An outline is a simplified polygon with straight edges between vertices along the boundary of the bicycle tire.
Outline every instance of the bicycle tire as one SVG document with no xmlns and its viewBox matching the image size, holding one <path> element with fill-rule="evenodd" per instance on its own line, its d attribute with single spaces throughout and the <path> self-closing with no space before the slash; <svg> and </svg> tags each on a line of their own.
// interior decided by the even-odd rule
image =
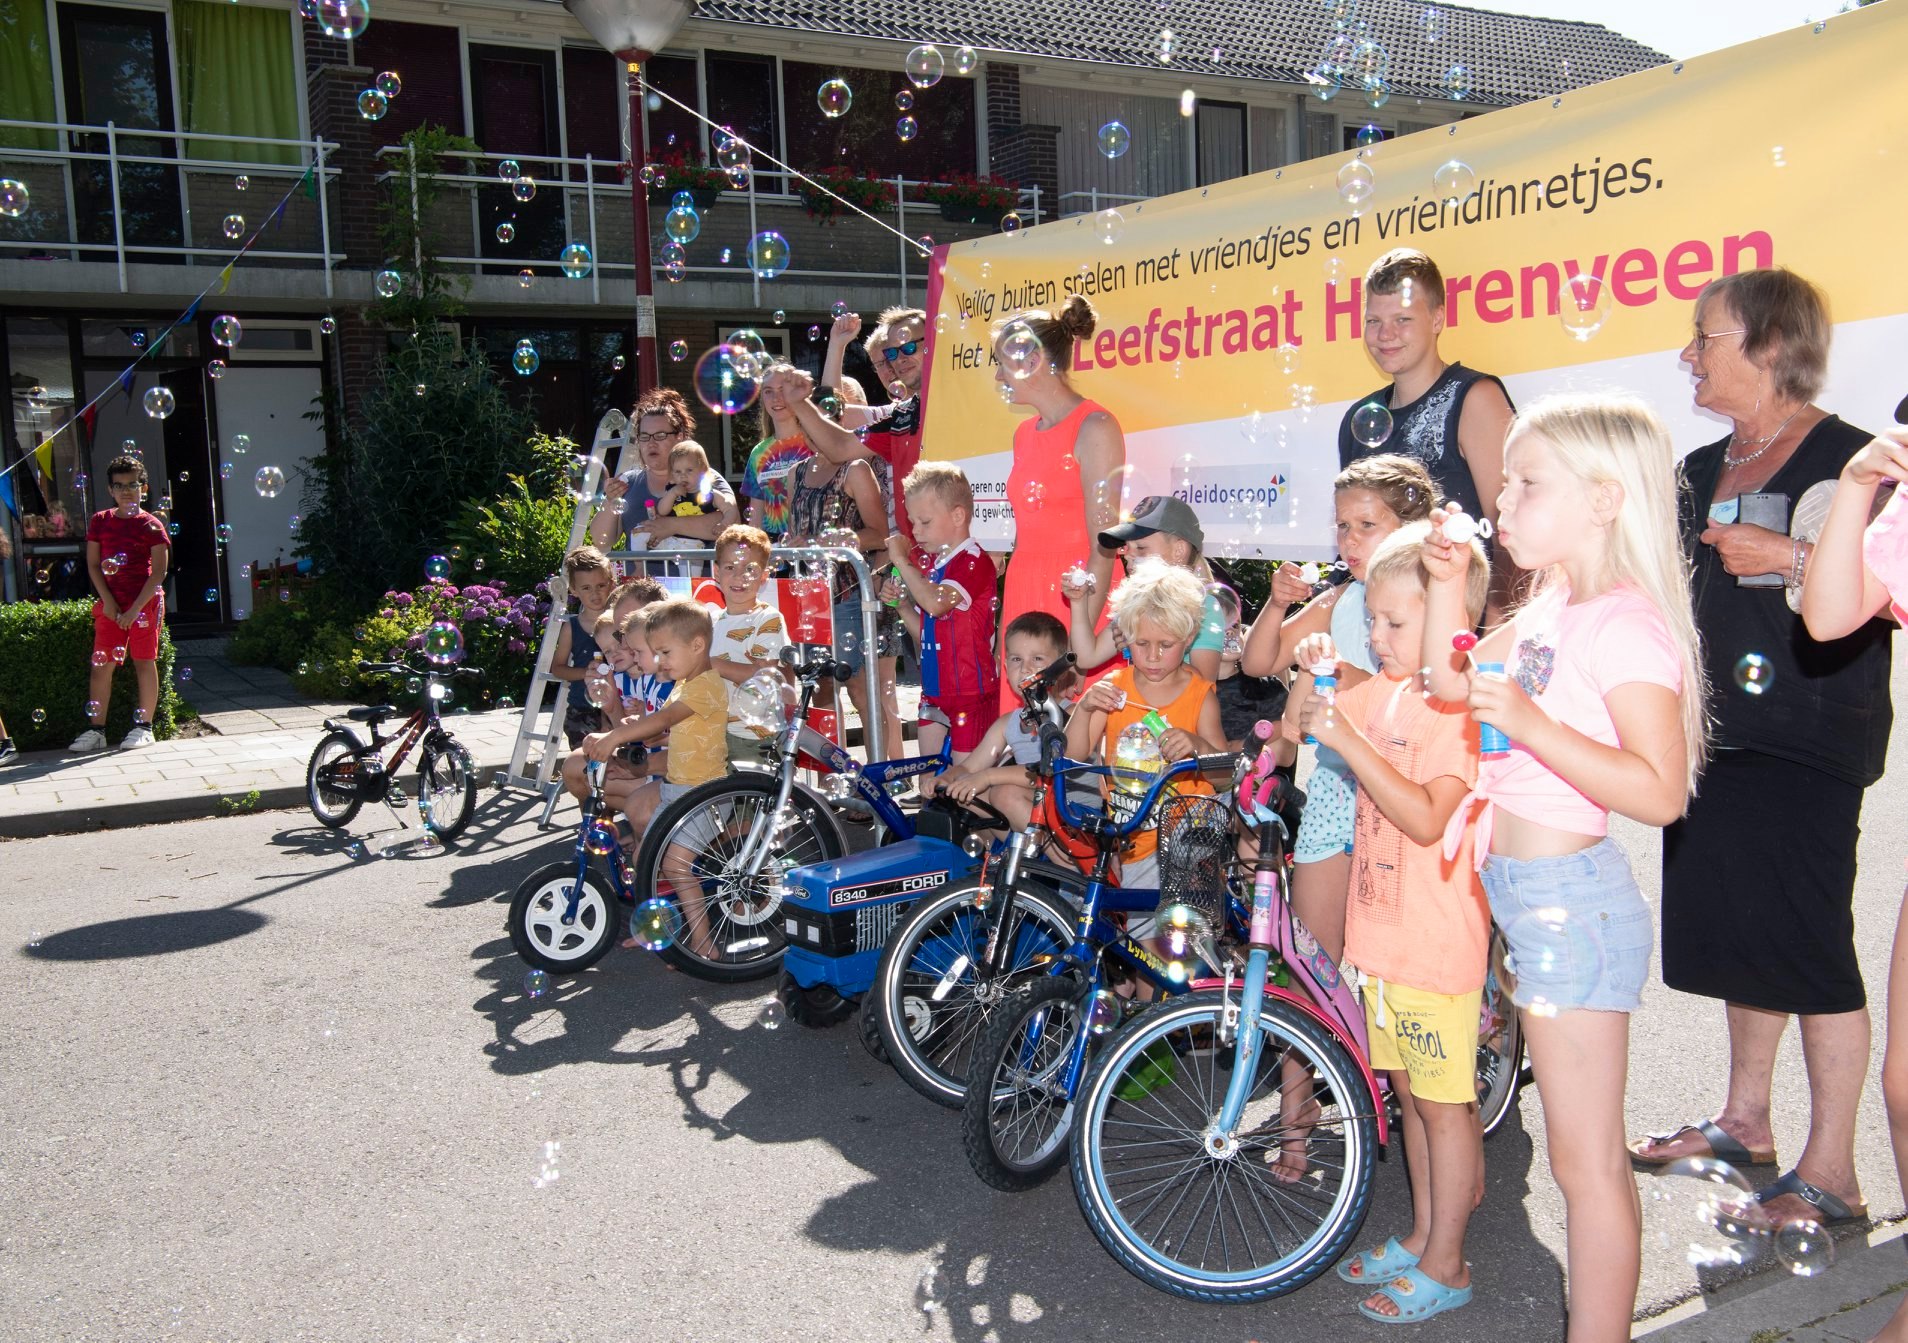
<svg viewBox="0 0 1908 1343">
<path fill-rule="evenodd" d="M 1078 913 L 1061 895 L 1024 878 L 1013 900 L 1020 915 L 1010 975 L 1004 982 L 981 990 L 971 972 L 984 951 L 988 921 L 974 906 L 978 882 L 948 888 L 915 902 L 890 934 L 868 994 L 888 1061 L 914 1091 L 945 1108 L 960 1109 L 974 1045 L 986 1021 L 1009 990 L 1030 975 L 1045 972 L 1038 956 L 1059 954 L 1071 943 Z"/>
<path fill-rule="evenodd" d="M 320 771 L 335 765 L 345 754 L 361 760 L 365 753 L 360 743 L 350 734 L 341 730 L 333 730 L 326 733 L 317 744 L 308 762 L 306 790 L 307 804 L 315 819 L 327 828 L 338 829 L 348 825 L 355 817 L 363 805 L 363 798 L 354 791 L 348 794 L 321 787 Z"/>
<path fill-rule="evenodd" d="M 544 866 L 527 876 L 514 894 L 507 920 L 507 930 L 518 956 L 539 969 L 564 974 L 580 972 L 592 966 L 608 952 L 623 921 L 618 904 L 604 880 L 593 871 L 586 872 L 574 922 L 564 926 L 559 917 L 578 878 L 575 859 Z"/>
<path fill-rule="evenodd" d="M 1493 1029 L 1480 1031 L 1477 1049 L 1477 1074 L 1479 1118 L 1484 1138 L 1489 1138 L 1501 1127 L 1516 1105 L 1524 1074 L 1524 1051 L 1521 1020 L 1498 971 L 1503 962 L 1503 935 L 1493 927 L 1490 968 L 1484 991 L 1484 1008 L 1490 1017 Z"/>
<path fill-rule="evenodd" d="M 1235 1045 L 1222 1037 L 1225 995 L 1208 989 L 1162 1002 L 1127 1024 L 1104 1048 L 1078 1097 L 1071 1165 L 1076 1198 L 1097 1239 L 1122 1266 L 1157 1290 L 1210 1303 L 1245 1303 L 1286 1295 L 1313 1280 L 1341 1256 L 1361 1228 L 1371 1201 L 1378 1128 L 1370 1091 L 1348 1047 L 1297 1008 L 1273 998 L 1261 1002 L 1260 1076 L 1249 1098 L 1235 1147 L 1220 1155 L 1208 1151 L 1209 1129 L 1224 1097 Z M 1284 1085 L 1283 1061 L 1294 1054 L 1304 1062 L 1320 1112 L 1306 1129 L 1305 1171 L 1290 1183 L 1270 1173 L 1291 1136 L 1283 1126 L 1278 1088 Z M 1296 1215 L 1315 1213 L 1309 1232 L 1297 1225 Z"/>
<path fill-rule="evenodd" d="M 420 810 L 425 828 L 442 840 L 454 840 L 467 827 L 476 806 L 477 782 L 475 766 L 467 749 L 452 739 L 440 748 L 428 747 L 419 754 L 418 773 Z"/>
<path fill-rule="evenodd" d="M 785 947 L 779 888 L 783 873 L 790 868 L 840 860 L 848 851 L 846 836 L 827 802 L 796 783 L 770 857 L 751 881 L 729 876 L 727 869 L 755 819 L 772 805 L 780 783 L 775 776 L 745 772 L 706 782 L 656 812 L 645 832 L 634 864 L 636 904 L 660 894 L 681 904 L 676 892 L 663 890 L 661 862 L 672 844 L 689 851 L 705 909 L 712 912 L 710 935 L 719 948 L 714 958 L 696 954 L 687 946 L 688 928 L 659 955 L 686 974 L 712 982 L 740 982 L 774 975 L 780 970 Z"/>
<path fill-rule="evenodd" d="M 1003 1192 L 1022 1192 L 1041 1184 L 1067 1161 L 1075 1100 L 1064 1090 L 1064 1073 L 1083 1036 L 1087 999 L 1082 983 L 1071 974 L 1049 975 L 1022 987 L 990 1018 L 974 1050 L 975 1061 L 962 1110 L 963 1147 L 973 1171 L 988 1185 Z"/>
</svg>

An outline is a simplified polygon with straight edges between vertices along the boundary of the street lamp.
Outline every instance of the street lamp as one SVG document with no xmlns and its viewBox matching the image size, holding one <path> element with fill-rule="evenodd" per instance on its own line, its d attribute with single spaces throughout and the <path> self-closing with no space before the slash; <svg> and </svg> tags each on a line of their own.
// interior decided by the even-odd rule
<svg viewBox="0 0 1908 1343">
<path fill-rule="evenodd" d="M 691 13 L 693 0 L 563 0 L 564 6 L 604 48 L 625 65 L 630 129 L 630 182 L 632 193 L 633 249 L 636 301 L 636 389 L 638 395 L 660 385 L 650 251 L 650 227 L 646 185 L 641 179 L 647 155 L 639 68 L 671 39 Z"/>
</svg>

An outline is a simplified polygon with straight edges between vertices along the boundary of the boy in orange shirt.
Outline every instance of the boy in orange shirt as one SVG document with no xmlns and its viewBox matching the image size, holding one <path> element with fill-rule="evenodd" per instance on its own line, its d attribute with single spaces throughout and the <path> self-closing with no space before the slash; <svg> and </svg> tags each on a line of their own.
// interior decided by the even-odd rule
<svg viewBox="0 0 1908 1343">
<path fill-rule="evenodd" d="M 1343 756 L 1358 783 L 1346 957 L 1363 972 L 1371 1064 L 1386 1071 L 1400 1101 L 1414 1216 L 1410 1232 L 1339 1266 L 1341 1279 L 1376 1288 L 1359 1306 L 1362 1315 L 1386 1322 L 1422 1320 L 1469 1303 L 1472 1294 L 1463 1241 L 1481 1182 L 1483 1157 L 1476 1110 L 1475 1058 L 1489 938 L 1489 909 L 1471 857 L 1470 833 L 1452 858 L 1442 852 L 1444 829 L 1478 778 L 1479 733 L 1465 706 L 1431 699 L 1420 678 L 1427 579 L 1419 559 L 1429 523 L 1402 526 L 1367 561 L 1366 602 L 1371 622 L 1370 645 L 1380 673 L 1327 701 L 1312 691 L 1299 710 L 1304 730 Z M 1483 614 L 1489 570 L 1479 549 L 1466 592 L 1467 617 L 1473 623 Z M 1336 660 L 1330 634 L 1316 634 L 1300 645 L 1300 666 Z M 1279 1173 L 1291 1179 L 1304 1154 L 1288 1149 Z"/>
</svg>

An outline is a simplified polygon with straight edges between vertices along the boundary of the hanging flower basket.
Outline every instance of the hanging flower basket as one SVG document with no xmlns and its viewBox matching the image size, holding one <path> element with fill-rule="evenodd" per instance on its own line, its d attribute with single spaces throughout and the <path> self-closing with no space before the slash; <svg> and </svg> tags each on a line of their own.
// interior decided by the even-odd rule
<svg viewBox="0 0 1908 1343">
<path fill-rule="evenodd" d="M 732 185 L 723 169 L 708 165 L 699 153 L 692 156 L 678 148 L 657 156 L 647 169 L 649 173 L 648 198 L 652 204 L 667 204 L 679 191 L 689 191 L 699 212 L 706 210 L 715 204 L 720 194 Z"/>
<path fill-rule="evenodd" d="M 1018 190 L 1014 185 L 993 177 L 959 174 L 947 181 L 926 183 L 921 191 L 924 199 L 938 206 L 943 218 L 953 223 L 998 225 L 1001 219 L 1018 205 Z"/>
<path fill-rule="evenodd" d="M 839 218 L 855 213 L 841 202 L 846 201 L 870 213 L 893 208 L 897 201 L 896 189 L 893 183 L 866 173 L 858 173 L 842 165 L 836 165 L 813 175 L 826 192 L 804 180 L 797 180 L 796 192 L 810 215 L 824 223 L 832 224 Z"/>
</svg>

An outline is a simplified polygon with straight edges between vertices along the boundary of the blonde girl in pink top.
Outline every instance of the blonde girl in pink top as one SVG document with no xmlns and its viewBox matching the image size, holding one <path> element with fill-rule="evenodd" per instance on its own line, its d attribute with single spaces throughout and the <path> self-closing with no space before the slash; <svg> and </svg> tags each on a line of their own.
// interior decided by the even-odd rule
<svg viewBox="0 0 1908 1343">
<path fill-rule="evenodd" d="M 1885 609 L 1899 622 L 1908 619 L 1908 499 L 1898 485 L 1878 516 L 1872 516 L 1883 484 L 1908 480 L 1908 431 L 1896 430 L 1862 447 L 1842 468 L 1827 520 L 1808 564 L 1802 592 L 1802 615 L 1811 638 L 1829 642 L 1849 635 Z M 1889 975 L 1887 1024 L 1882 1080 L 1898 1177 L 1908 1190 L 1908 918 L 1907 891 L 1895 933 Z M 1903 1301 L 1873 1343 L 1908 1343 L 1908 1301 Z"/>
<path fill-rule="evenodd" d="M 1462 600 L 1470 551 L 1443 539 L 1441 509 L 1421 553 L 1430 576 L 1423 650 L 1433 696 L 1469 705 L 1472 716 L 1510 738 L 1509 754 L 1482 762 L 1477 786 L 1446 834 L 1453 852 L 1469 817 L 1477 826 L 1475 848 L 1493 916 L 1506 935 L 1519 1008 L 1543 1103 L 1550 1167 L 1567 1203 L 1568 1343 L 1615 1343 L 1629 1338 L 1640 1262 L 1640 1209 L 1625 1142 L 1624 1111 L 1629 1026 L 1654 943 L 1650 912 L 1606 826 L 1610 811 L 1659 827 L 1682 815 L 1706 750 L 1704 682 L 1684 554 L 1678 540 L 1674 454 L 1660 423 L 1644 403 L 1625 397 L 1548 398 L 1517 416 L 1506 444 L 1506 481 L 1498 500 L 1498 545 L 1534 577 L 1533 596 L 1467 656 L 1453 649 L 1452 634 L 1470 628 Z M 1504 663 L 1501 674 L 1478 674 L 1474 664 Z"/>
</svg>

